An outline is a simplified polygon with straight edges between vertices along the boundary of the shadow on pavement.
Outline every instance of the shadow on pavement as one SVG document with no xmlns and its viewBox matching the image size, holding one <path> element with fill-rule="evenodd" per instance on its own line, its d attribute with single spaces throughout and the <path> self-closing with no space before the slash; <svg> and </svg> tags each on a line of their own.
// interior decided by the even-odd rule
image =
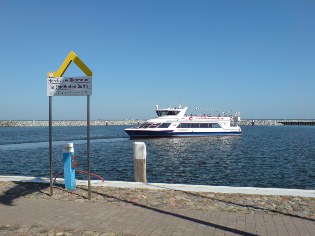
<svg viewBox="0 0 315 236">
<path fill-rule="evenodd" d="M 104 197 L 110 198 L 126 203 L 149 210 L 163 214 L 168 215 L 175 217 L 192 222 L 204 225 L 210 227 L 222 230 L 233 233 L 238 235 L 255 236 L 257 235 L 255 234 L 249 233 L 241 230 L 235 229 L 220 225 L 212 223 L 202 220 L 183 215 L 176 213 L 170 212 L 163 210 L 151 207 L 137 203 L 123 199 L 117 198 L 119 197 L 112 196 L 102 193 L 95 191 L 91 192 L 100 195 Z"/>
<path fill-rule="evenodd" d="M 292 217 L 298 218 L 315 222 L 315 219 L 305 217 L 293 214 L 287 213 L 286 213 L 272 209 L 270 209 L 267 207 L 261 207 L 252 205 L 244 204 L 233 202 L 223 200 L 214 198 L 212 197 L 203 195 L 199 193 L 190 192 L 172 189 L 173 188 L 161 187 L 167 190 L 172 190 L 172 191 L 185 193 L 185 194 L 194 196 L 220 202 L 228 204 L 242 207 L 247 208 L 264 211 L 268 211 L 274 213 Z"/>
<path fill-rule="evenodd" d="M 24 182 L 16 181 L 18 182 L 12 181 L 15 185 L 4 192 L 0 194 L 0 204 L 11 205 L 13 205 L 14 200 L 37 192 L 43 194 L 47 194 L 42 190 L 47 188 L 48 185 L 49 187 L 49 183 L 26 182 Z"/>
</svg>

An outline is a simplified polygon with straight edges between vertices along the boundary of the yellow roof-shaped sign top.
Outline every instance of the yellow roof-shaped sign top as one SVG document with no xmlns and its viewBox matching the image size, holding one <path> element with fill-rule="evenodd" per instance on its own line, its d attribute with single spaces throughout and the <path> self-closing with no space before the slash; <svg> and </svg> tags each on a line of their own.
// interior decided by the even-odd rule
<svg viewBox="0 0 315 236">
<path fill-rule="evenodd" d="M 54 72 L 48 72 L 48 77 L 62 77 L 62 76 L 65 72 L 71 63 L 72 61 L 88 76 L 92 76 L 93 73 L 73 51 L 71 51 L 66 58 L 60 67 L 58 71 Z"/>
</svg>

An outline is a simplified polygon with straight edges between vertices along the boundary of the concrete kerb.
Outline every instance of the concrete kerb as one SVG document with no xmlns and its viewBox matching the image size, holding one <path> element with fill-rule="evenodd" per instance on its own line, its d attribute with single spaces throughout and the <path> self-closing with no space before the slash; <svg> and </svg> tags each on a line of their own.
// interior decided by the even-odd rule
<svg viewBox="0 0 315 236">
<path fill-rule="evenodd" d="M 272 188 L 241 187 L 218 186 L 198 185 L 175 184 L 153 183 L 130 182 L 118 181 L 107 181 L 103 182 L 100 180 L 91 180 L 91 186 L 113 187 L 122 188 L 140 188 L 145 189 L 168 190 L 174 190 L 192 192 L 205 192 L 218 193 L 241 194 L 270 195 L 280 195 L 291 196 L 310 197 L 315 198 L 315 190 L 292 189 Z M 49 178 L 40 177 L 18 176 L 0 176 L 0 182 L 22 182 L 45 183 L 49 183 Z M 88 182 L 85 180 L 76 180 L 76 186 L 87 186 Z M 64 178 L 57 178 L 58 183 L 64 183 Z"/>
</svg>

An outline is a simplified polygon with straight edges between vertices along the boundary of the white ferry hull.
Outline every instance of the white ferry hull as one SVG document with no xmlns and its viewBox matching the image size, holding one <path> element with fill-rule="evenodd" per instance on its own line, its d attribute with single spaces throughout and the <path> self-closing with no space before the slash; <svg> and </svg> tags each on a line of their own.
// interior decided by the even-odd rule
<svg viewBox="0 0 315 236">
<path fill-rule="evenodd" d="M 218 136 L 224 136 L 241 135 L 242 133 L 240 129 L 239 130 L 227 131 L 206 131 L 202 132 L 198 131 L 184 131 L 164 130 L 159 131 L 155 130 L 147 130 L 135 129 L 131 128 L 129 129 L 125 129 L 125 132 L 129 135 L 131 139 L 144 138 L 157 138 L 178 137 L 197 137 Z"/>
</svg>

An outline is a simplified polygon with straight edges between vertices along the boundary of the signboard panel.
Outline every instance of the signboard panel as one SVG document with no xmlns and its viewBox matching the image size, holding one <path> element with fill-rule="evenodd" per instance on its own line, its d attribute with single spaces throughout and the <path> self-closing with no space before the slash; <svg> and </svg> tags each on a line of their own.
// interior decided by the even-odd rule
<svg viewBox="0 0 315 236">
<path fill-rule="evenodd" d="M 80 77 L 65 77 L 47 78 L 47 96 L 85 96 L 92 95 L 92 76 L 82 76 Z"/>
</svg>

